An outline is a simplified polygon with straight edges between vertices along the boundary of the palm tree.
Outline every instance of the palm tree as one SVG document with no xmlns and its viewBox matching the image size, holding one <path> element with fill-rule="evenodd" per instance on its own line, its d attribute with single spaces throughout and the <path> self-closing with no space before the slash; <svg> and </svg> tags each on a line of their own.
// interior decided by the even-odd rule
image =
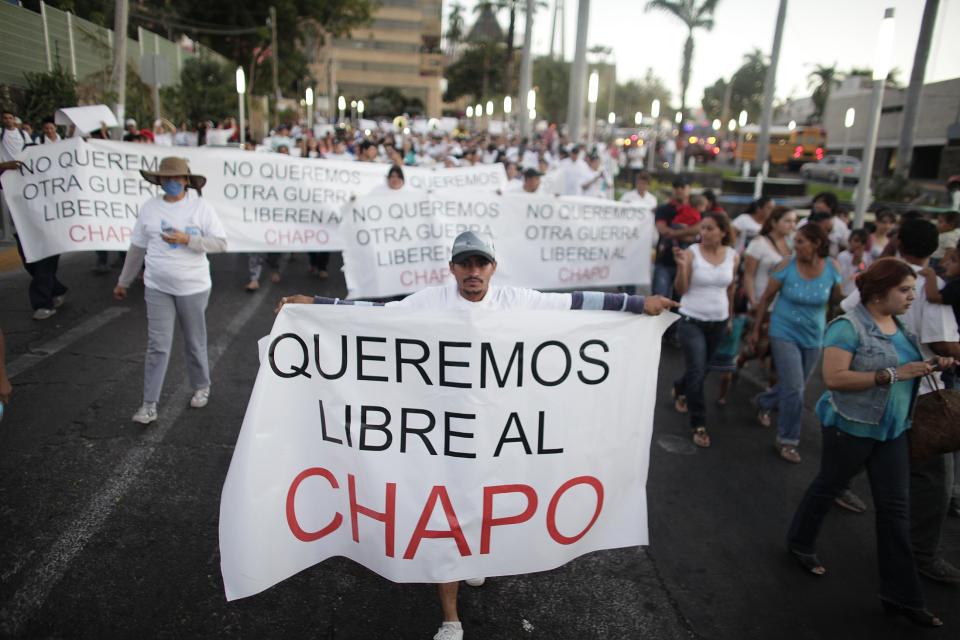
<svg viewBox="0 0 960 640">
<path fill-rule="evenodd" d="M 720 0 L 676 0 L 649 0 L 646 7 L 646 11 L 661 10 L 673 15 L 684 23 L 688 30 L 688 35 L 684 46 L 680 80 L 681 90 L 680 94 L 681 104 L 681 112 L 685 111 L 687 90 L 689 85 L 694 47 L 693 35 L 694 29 L 701 28 L 711 31 L 714 25 L 713 14 Z"/>
<path fill-rule="evenodd" d="M 512 94 L 512 73 L 515 44 L 516 18 L 518 11 L 526 11 L 526 0 L 492 0 L 491 4 L 498 10 L 504 10 L 508 11 L 508 25 L 505 40 L 507 51 L 508 68 L 506 78 L 506 89 L 507 94 Z M 537 0 L 534 5 L 535 9 L 545 8 L 547 5 L 545 1 L 541 0 Z"/>
<path fill-rule="evenodd" d="M 835 63 L 829 66 L 820 64 L 815 67 L 808 75 L 808 87 L 813 90 L 811 96 L 814 107 L 814 111 L 811 117 L 812 121 L 816 123 L 822 122 L 826 104 L 834 83 L 839 80 L 839 74 Z"/>
<path fill-rule="evenodd" d="M 449 52 L 452 54 L 458 43 L 464 38 L 464 21 L 462 13 L 464 8 L 461 4 L 455 2 L 450 5 L 450 13 L 448 17 L 446 38 L 448 43 Z"/>
</svg>

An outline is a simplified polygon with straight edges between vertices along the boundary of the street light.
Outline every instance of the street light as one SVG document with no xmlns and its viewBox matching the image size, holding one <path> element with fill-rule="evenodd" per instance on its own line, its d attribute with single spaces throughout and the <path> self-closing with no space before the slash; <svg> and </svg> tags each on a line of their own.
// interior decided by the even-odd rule
<svg viewBox="0 0 960 640">
<path fill-rule="evenodd" d="M 479 119 L 483 116 L 483 108 L 482 104 L 478 103 L 474 108 L 474 112 L 475 116 Z"/>
<path fill-rule="evenodd" d="M 795 120 L 791 120 L 788 124 L 788 130 L 791 131 L 795 130 L 797 126 L 797 124 Z"/>
<path fill-rule="evenodd" d="M 660 100 L 656 99 L 652 101 L 651 110 L 651 117 L 655 119 L 659 118 L 660 114 Z"/>
<path fill-rule="evenodd" d="M 239 137 L 241 146 L 244 146 L 246 141 L 245 132 L 245 92 L 246 90 L 245 75 L 243 68 L 238 66 L 236 70 L 236 89 L 238 94 L 239 108 Z"/>
<path fill-rule="evenodd" d="M 642 119 L 643 117 L 642 112 L 637 111 L 634 118 L 635 125 L 639 127 L 642 123 Z"/>
<path fill-rule="evenodd" d="M 308 110 L 307 117 L 308 115 L 308 127 L 312 132 L 313 126 L 313 115 L 314 95 L 314 91 L 312 87 L 308 87 L 306 90 L 306 95 L 305 97 Z"/>
<path fill-rule="evenodd" d="M 530 89 L 527 94 L 526 106 L 528 110 L 535 110 L 536 106 L 536 89 Z"/>
<path fill-rule="evenodd" d="M 596 106 L 599 90 L 599 75 L 597 71 L 592 71 L 589 77 L 588 90 L 589 116 L 588 123 L 588 140 L 591 144 L 594 139 L 594 135 L 596 115 Z"/>
<path fill-rule="evenodd" d="M 742 110 L 739 115 L 739 119 L 738 122 L 740 127 L 746 126 L 748 119 L 748 115 L 746 110 Z"/>
<path fill-rule="evenodd" d="M 880 25 L 874 59 L 873 74 L 873 92 L 870 119 L 868 124 L 855 205 L 854 229 L 862 228 L 870 194 L 870 184 L 876 147 L 879 124 L 881 116 L 884 88 L 885 82 L 890 69 L 894 35 L 894 8 L 887 8 Z"/>
<path fill-rule="evenodd" d="M 344 113 L 346 106 L 346 102 L 345 97 L 341 95 L 338 99 L 339 122 L 342 122 L 344 117 Z"/>
<path fill-rule="evenodd" d="M 365 105 L 363 100 L 359 100 L 357 103 L 357 109 L 359 117 L 360 118 L 362 118 L 365 110 Z"/>
<path fill-rule="evenodd" d="M 492 100 L 488 100 L 486 104 L 486 113 L 488 117 L 492 117 L 493 116 L 494 108 L 494 103 Z"/>
<path fill-rule="evenodd" d="M 718 118 L 713 120 L 712 124 L 712 128 L 714 131 L 718 131 L 722 128 L 722 124 L 720 119 Z"/>
<path fill-rule="evenodd" d="M 536 120 L 536 110 L 534 109 L 530 109 L 529 112 L 529 119 L 531 122 Z"/>
<path fill-rule="evenodd" d="M 473 105 L 472 107 L 468 105 L 466 108 L 466 117 L 468 118 L 472 118 L 474 113 Z"/>
<path fill-rule="evenodd" d="M 728 131 L 732 133 L 736 128 L 737 124 L 736 120 L 731 118 L 728 123 Z"/>
<path fill-rule="evenodd" d="M 615 112 L 610 112 L 608 115 L 608 123 L 611 125 L 615 124 L 616 120 L 616 116 Z"/>
<path fill-rule="evenodd" d="M 678 124 L 682 123 L 683 119 L 683 115 L 682 111 L 677 111 L 675 115 L 675 122 Z"/>
<path fill-rule="evenodd" d="M 505 96 L 503 103 L 503 108 L 504 112 L 508 118 L 512 110 L 512 100 L 510 96 Z"/>
</svg>

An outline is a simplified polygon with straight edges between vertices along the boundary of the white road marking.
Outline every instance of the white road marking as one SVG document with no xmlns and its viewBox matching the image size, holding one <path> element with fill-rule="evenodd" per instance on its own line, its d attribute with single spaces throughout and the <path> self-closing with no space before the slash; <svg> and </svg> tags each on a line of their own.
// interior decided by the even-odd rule
<svg viewBox="0 0 960 640">
<path fill-rule="evenodd" d="M 42 607 L 50 593 L 86 545 L 99 531 L 131 486 L 137 481 L 159 445 L 165 438 L 188 405 L 184 403 L 161 412 L 157 422 L 144 428 L 143 436 L 116 466 L 113 473 L 94 495 L 86 506 L 74 520 L 64 527 L 62 534 L 31 569 L 20 588 L 0 610 L 0 625 L 5 635 L 16 636 L 21 632 L 24 625 Z M 268 285 L 261 290 L 261 301 L 246 304 L 233 318 L 214 344 L 208 348 L 209 367 L 212 371 L 232 340 L 268 298 L 272 287 Z M 185 380 L 173 392 L 174 398 L 190 395 L 189 383 Z"/>
<path fill-rule="evenodd" d="M 11 379 L 36 365 L 82 338 L 129 311 L 129 307 L 110 307 L 55 338 L 19 357 L 7 365 L 8 375 Z"/>
</svg>

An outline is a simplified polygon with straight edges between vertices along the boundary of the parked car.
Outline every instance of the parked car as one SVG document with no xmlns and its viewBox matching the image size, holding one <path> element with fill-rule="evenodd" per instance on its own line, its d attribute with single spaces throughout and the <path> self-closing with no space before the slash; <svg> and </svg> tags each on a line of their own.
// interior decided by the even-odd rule
<svg viewBox="0 0 960 640">
<path fill-rule="evenodd" d="M 842 176 L 844 181 L 858 182 L 861 171 L 861 161 L 857 158 L 850 156 L 835 155 L 824 157 L 821 161 L 805 163 L 800 168 L 801 175 L 807 179 L 825 179 L 831 181 L 835 181 Z"/>
</svg>

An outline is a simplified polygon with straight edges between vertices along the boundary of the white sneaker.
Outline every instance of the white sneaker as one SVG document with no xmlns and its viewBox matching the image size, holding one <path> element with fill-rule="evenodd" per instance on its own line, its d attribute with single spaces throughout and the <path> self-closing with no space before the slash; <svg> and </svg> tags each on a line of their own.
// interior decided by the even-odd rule
<svg viewBox="0 0 960 640">
<path fill-rule="evenodd" d="M 485 577 L 478 577 L 480 578 L 465 579 L 466 584 L 472 587 L 478 587 L 482 586 L 485 582 Z"/>
<path fill-rule="evenodd" d="M 463 640 L 464 636 L 464 632 L 462 626 L 459 622 L 444 622 L 432 640 Z"/>
<path fill-rule="evenodd" d="M 195 391 L 190 401 L 190 406 L 193 408 L 204 408 L 208 403 L 210 392 L 210 387 L 204 387 Z"/>
<path fill-rule="evenodd" d="M 34 311 L 33 316 L 32 316 L 34 320 L 43 320 L 47 319 L 56 314 L 56 310 L 52 308 L 42 308 Z"/>
<path fill-rule="evenodd" d="M 137 411 L 132 417 L 132 421 L 145 425 L 156 421 L 158 417 L 157 407 L 157 403 L 143 403 Z"/>
</svg>

